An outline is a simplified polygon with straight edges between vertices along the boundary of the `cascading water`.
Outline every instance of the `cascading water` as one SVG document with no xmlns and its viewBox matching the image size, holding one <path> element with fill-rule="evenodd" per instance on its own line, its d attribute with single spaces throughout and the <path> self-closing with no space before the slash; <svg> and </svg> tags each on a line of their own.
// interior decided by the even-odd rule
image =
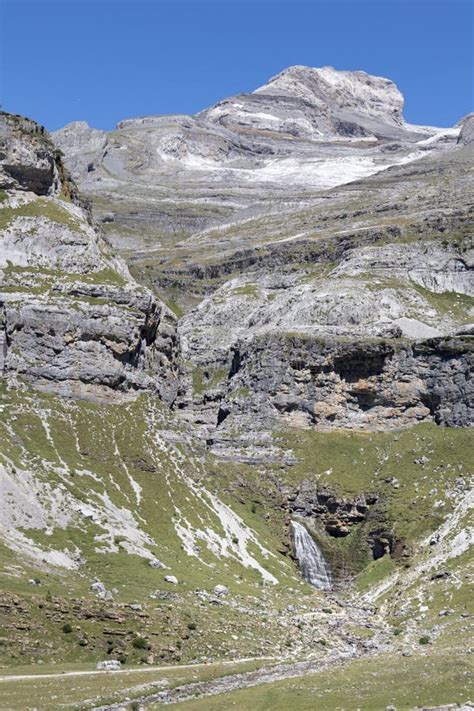
<svg viewBox="0 0 474 711">
<path fill-rule="evenodd" d="M 329 568 L 321 552 L 312 537 L 304 526 L 296 521 L 291 521 L 291 528 L 295 554 L 301 574 L 310 584 L 319 589 L 329 589 L 331 586 L 331 581 Z"/>
</svg>

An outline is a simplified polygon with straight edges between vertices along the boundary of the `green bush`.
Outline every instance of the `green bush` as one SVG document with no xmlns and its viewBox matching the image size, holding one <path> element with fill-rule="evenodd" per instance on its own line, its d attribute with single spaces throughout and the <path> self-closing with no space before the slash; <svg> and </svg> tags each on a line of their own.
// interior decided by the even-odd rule
<svg viewBox="0 0 474 711">
<path fill-rule="evenodd" d="M 148 649 L 149 647 L 148 642 L 145 638 L 138 636 L 133 640 L 132 645 L 135 649 Z"/>
<path fill-rule="evenodd" d="M 425 645 L 430 643 L 430 638 L 426 635 L 419 637 L 419 644 Z"/>
<path fill-rule="evenodd" d="M 72 633 L 73 629 L 70 623 L 64 623 L 62 627 L 63 632 L 67 634 L 68 634 Z"/>
</svg>

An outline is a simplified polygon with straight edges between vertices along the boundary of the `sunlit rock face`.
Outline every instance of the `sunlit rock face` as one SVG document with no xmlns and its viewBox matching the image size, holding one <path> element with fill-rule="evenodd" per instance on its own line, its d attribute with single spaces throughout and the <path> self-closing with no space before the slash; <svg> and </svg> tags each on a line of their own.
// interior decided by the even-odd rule
<svg viewBox="0 0 474 711">
<path fill-rule="evenodd" d="M 403 121 L 403 96 L 392 81 L 359 71 L 339 71 L 331 67 L 315 68 L 296 66 L 285 70 L 254 91 L 227 98 L 193 116 L 180 115 L 150 116 L 121 120 L 112 133 L 93 128 L 82 122 L 74 122 L 53 133 L 54 142 L 64 153 L 66 163 L 80 187 L 93 201 L 97 216 L 109 220 L 107 233 L 115 246 L 121 249 L 147 252 L 156 249 L 163 255 L 170 245 L 203 230 L 282 207 L 281 201 L 307 201 L 315 191 L 334 187 L 375 174 L 391 166 L 409 163 L 423 155 L 445 150 L 454 144 L 460 131 L 413 126 Z"/>
<path fill-rule="evenodd" d="M 254 91 L 227 98 L 193 116 L 153 116 L 122 120 L 111 134 L 74 122 L 53 135 L 78 183 L 91 199 L 94 217 L 102 223 L 111 244 L 123 255 L 134 275 L 178 307 L 178 336 L 182 357 L 177 407 L 215 449 L 229 451 L 229 437 L 255 429 L 267 432 L 280 424 L 313 427 L 379 429 L 409 425 L 424 420 L 459 426 L 471 422 L 470 345 L 457 333 L 472 321 L 473 255 L 469 216 L 473 202 L 471 149 L 468 143 L 470 117 L 449 130 L 409 125 L 403 118 L 403 97 L 393 81 L 362 72 L 299 66 L 287 68 Z M 370 367 L 358 377 L 337 370 L 337 363 L 366 361 Z M 413 345 L 432 339 L 429 347 Z"/>
<path fill-rule="evenodd" d="M 92 224 L 90 214 L 78 195 L 76 186 L 69 177 L 59 154 L 46 131 L 32 121 L 8 114 L 1 114 L 3 156 L 0 162 L 0 187 L 2 191 L 0 232 L 2 247 L 0 258 L 2 286 L 2 362 L 7 378 L 24 377 L 42 388 L 79 396 L 111 399 L 145 390 L 156 391 L 169 403 L 176 397 L 177 381 L 174 373 L 177 348 L 174 317 L 164 305 L 131 278 L 126 265 L 112 253 L 101 232 Z"/>
<path fill-rule="evenodd" d="M 250 94 L 244 94 L 220 102 L 200 115 L 210 120 L 238 132 L 246 129 L 286 133 L 294 137 L 314 139 L 340 136 L 354 138 L 380 134 L 392 138 L 407 130 L 402 116 L 403 96 L 392 81 L 369 75 L 364 72 L 338 71 L 331 67 L 313 68 L 294 65 L 272 78 L 264 85 Z"/>
</svg>

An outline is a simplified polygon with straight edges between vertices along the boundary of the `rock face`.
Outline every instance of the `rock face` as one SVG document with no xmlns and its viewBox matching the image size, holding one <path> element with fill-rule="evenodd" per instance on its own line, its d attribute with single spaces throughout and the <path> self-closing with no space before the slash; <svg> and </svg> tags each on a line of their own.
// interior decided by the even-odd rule
<svg viewBox="0 0 474 711">
<path fill-rule="evenodd" d="M 412 343 L 386 340 L 357 341 L 331 340 L 287 334 L 272 337 L 267 335 L 237 344 L 232 350 L 232 361 L 229 369 L 217 383 L 211 372 L 209 387 L 202 390 L 193 407 L 182 411 L 203 429 L 215 451 L 222 451 L 235 433 L 248 433 L 293 427 L 333 429 L 367 429 L 372 430 L 402 427 L 429 420 L 447 426 L 468 426 L 473 420 L 474 393 L 470 377 L 473 365 L 473 346 L 469 337 L 441 338 Z"/>
<path fill-rule="evenodd" d="M 362 494 L 349 500 L 338 497 L 331 491 L 324 487 L 317 488 L 309 481 L 303 481 L 297 491 L 288 496 L 290 514 L 302 517 L 317 517 L 321 521 L 326 532 L 330 535 L 336 537 L 344 537 L 350 534 L 353 527 L 366 521 L 371 507 L 376 503 L 378 498 L 377 494 Z"/>
<path fill-rule="evenodd" d="M 199 115 L 238 133 L 249 131 L 275 132 L 293 137 L 314 139 L 337 136 L 353 138 L 371 136 L 380 136 L 393 138 L 401 136 L 406 129 L 402 115 L 403 97 L 393 82 L 384 78 L 372 76 L 364 72 L 338 71 L 331 67 L 313 68 L 302 66 L 293 66 L 281 72 L 251 94 L 243 94 L 220 102 Z"/>
<path fill-rule="evenodd" d="M 403 120 L 403 98 L 392 81 L 367 74 L 296 66 L 282 72 L 254 92 L 231 97 L 194 116 L 162 116 L 123 120 L 112 134 L 76 122 L 55 133 L 54 142 L 92 203 L 93 214 L 108 238 L 90 224 L 76 196 L 69 204 L 60 198 L 67 181 L 60 157 L 37 127 L 30 125 L 23 135 L 35 136 L 28 153 L 53 167 L 44 199 L 12 182 L 13 147 L 5 160 L 16 219 L 6 225 L 4 269 L 9 291 L 5 298 L 5 368 L 66 392 L 101 387 L 109 392 L 155 390 L 216 447 L 234 431 L 248 432 L 249 420 L 263 433 L 285 424 L 313 427 L 385 428 L 431 419 L 441 424 L 466 425 L 472 416 L 469 385 L 471 354 L 466 324 L 472 321 L 473 280 L 471 150 L 467 144 L 469 117 L 455 130 L 411 126 Z M 124 264 L 112 254 L 111 246 L 123 254 L 133 274 L 185 313 L 177 324 L 171 312 L 146 289 L 132 281 Z M 33 304 L 20 300 L 19 282 L 41 290 Z M 30 272 L 36 266 L 62 272 L 58 278 Z M 75 307 L 64 319 L 63 300 Z"/>
<path fill-rule="evenodd" d="M 146 275 L 146 282 L 163 294 L 168 282 L 167 270 L 176 271 L 176 264 L 190 266 L 210 257 L 207 245 L 202 253 L 203 242 L 215 243 L 216 230 L 224 236 L 223 230 L 254 218 L 266 221 L 268 216 L 314 205 L 316 193 L 385 171 L 389 166 L 410 164 L 424 155 L 439 155 L 454 146 L 460 130 L 411 126 L 403 120 L 403 98 L 393 82 L 361 72 L 341 72 L 330 67 L 316 68 L 292 66 L 253 92 L 230 97 L 194 116 L 152 116 L 120 121 L 115 131 L 108 133 L 75 122 L 52 134 L 82 192 L 92 201 L 97 218 L 105 221 L 105 230 L 113 246 L 123 254 L 135 274 Z M 178 298 L 188 306 L 192 299 L 180 294 Z M 232 245 L 221 242 L 218 254 Z"/>
<path fill-rule="evenodd" d="M 4 188 L 16 189 L 34 192 L 38 195 L 54 195 L 60 191 L 60 169 L 59 156 L 55 150 L 52 142 L 43 127 L 26 118 L 2 113 L 0 117 L 0 169 L 1 181 Z"/>
<path fill-rule="evenodd" d="M 77 197 L 77 192 L 46 132 L 33 122 L 2 113 L 3 148 L 0 178 L 1 201 L 2 337 L 2 367 L 7 377 L 23 376 L 43 388 L 90 397 L 116 397 L 117 392 L 148 390 L 158 392 L 167 402 L 172 402 L 177 393 L 176 360 L 178 351 L 174 316 L 149 291 L 132 280 L 124 263 L 114 257 L 100 233 L 91 224 L 89 215 Z"/>
<path fill-rule="evenodd" d="M 462 120 L 461 125 L 461 130 L 459 135 L 458 142 L 463 145 L 469 145 L 474 143 L 474 114 L 469 114 Z"/>
</svg>

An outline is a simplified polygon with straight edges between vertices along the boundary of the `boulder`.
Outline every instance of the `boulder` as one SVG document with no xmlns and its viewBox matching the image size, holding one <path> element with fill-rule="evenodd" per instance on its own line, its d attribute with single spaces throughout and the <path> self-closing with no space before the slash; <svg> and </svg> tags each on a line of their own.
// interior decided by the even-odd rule
<svg viewBox="0 0 474 711">
<path fill-rule="evenodd" d="M 161 562 L 161 561 L 156 558 L 151 558 L 148 563 L 151 568 L 158 569 L 163 569 L 167 567 Z"/>
<path fill-rule="evenodd" d="M 166 575 L 164 578 L 165 581 L 171 584 L 176 585 L 178 584 L 178 579 L 173 575 Z"/>
<path fill-rule="evenodd" d="M 108 671 L 117 671 L 121 669 L 121 662 L 118 660 L 104 660 L 106 661 L 101 661 L 97 663 L 96 668 L 97 670 Z"/>
<path fill-rule="evenodd" d="M 222 596 L 228 595 L 229 594 L 229 590 L 226 586 L 222 584 L 219 584 L 215 586 L 213 591 L 215 595 Z"/>
</svg>

